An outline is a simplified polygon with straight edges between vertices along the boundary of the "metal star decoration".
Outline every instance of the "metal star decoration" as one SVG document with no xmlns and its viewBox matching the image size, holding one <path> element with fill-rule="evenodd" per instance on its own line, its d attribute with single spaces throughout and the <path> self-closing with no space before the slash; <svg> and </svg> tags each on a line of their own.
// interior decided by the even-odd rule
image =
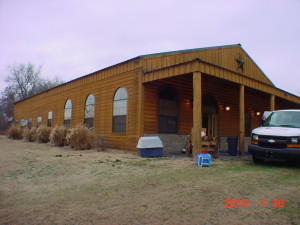
<svg viewBox="0 0 300 225">
<path fill-rule="evenodd" d="M 243 70 L 244 64 L 245 63 L 241 57 L 235 59 L 237 63 L 237 67 L 239 70 L 239 68 Z"/>
</svg>

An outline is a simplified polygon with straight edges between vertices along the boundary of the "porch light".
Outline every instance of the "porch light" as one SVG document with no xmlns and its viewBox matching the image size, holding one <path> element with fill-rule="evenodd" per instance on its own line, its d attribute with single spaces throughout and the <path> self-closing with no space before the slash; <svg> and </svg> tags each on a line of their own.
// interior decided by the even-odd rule
<svg viewBox="0 0 300 225">
<path fill-rule="evenodd" d="M 193 107 L 193 99 L 186 99 L 186 105 L 191 108 Z"/>
<path fill-rule="evenodd" d="M 225 110 L 228 111 L 230 111 L 231 107 L 230 109 L 230 106 L 225 106 Z"/>
<path fill-rule="evenodd" d="M 256 113 L 257 116 L 260 116 L 261 114 L 258 110 Z"/>
</svg>

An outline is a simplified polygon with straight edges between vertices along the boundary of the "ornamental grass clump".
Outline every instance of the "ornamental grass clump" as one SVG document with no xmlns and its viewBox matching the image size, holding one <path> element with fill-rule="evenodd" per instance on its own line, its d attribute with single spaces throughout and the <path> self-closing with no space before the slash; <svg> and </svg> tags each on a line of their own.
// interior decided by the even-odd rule
<svg viewBox="0 0 300 225">
<path fill-rule="evenodd" d="M 18 124 L 14 124 L 12 125 L 8 128 L 7 133 L 8 138 L 13 139 L 17 139 L 19 140 L 23 138 L 23 131 Z"/>
<path fill-rule="evenodd" d="M 95 134 L 87 128 L 82 125 L 78 125 L 74 128 L 71 128 L 70 131 L 67 136 L 67 142 L 69 142 L 71 147 L 76 149 L 77 150 L 87 150 L 93 148 L 95 144 Z"/>
<path fill-rule="evenodd" d="M 96 151 L 104 151 L 109 148 L 110 148 L 110 144 L 109 146 L 107 139 L 106 140 L 105 136 L 101 135 L 97 135 L 95 138 L 95 145 Z"/>
<path fill-rule="evenodd" d="M 32 127 L 34 128 L 28 129 L 30 128 L 25 128 L 24 131 L 24 136 L 23 134 L 24 138 L 24 141 L 30 142 L 34 142 L 36 139 L 36 128 Z"/>
<path fill-rule="evenodd" d="M 40 143 L 48 143 L 50 140 L 51 127 L 43 126 L 44 125 L 40 126 L 36 129 L 36 140 Z"/>
<path fill-rule="evenodd" d="M 61 147 L 65 146 L 66 138 L 68 130 L 65 126 L 55 126 L 52 130 L 50 134 L 50 142 L 56 146 Z"/>
</svg>

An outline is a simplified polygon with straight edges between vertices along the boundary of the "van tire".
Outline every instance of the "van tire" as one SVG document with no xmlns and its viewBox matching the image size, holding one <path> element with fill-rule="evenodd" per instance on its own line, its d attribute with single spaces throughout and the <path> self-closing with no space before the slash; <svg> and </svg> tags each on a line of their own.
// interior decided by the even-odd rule
<svg viewBox="0 0 300 225">
<path fill-rule="evenodd" d="M 264 159 L 258 158 L 254 155 L 252 157 L 254 163 L 256 164 L 260 164 L 264 163 Z"/>
</svg>

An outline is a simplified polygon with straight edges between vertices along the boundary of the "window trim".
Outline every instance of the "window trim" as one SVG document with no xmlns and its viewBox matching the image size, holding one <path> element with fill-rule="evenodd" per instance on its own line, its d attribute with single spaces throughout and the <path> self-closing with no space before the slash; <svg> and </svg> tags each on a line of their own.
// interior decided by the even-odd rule
<svg viewBox="0 0 300 225">
<path fill-rule="evenodd" d="M 52 125 L 53 111 L 48 111 L 48 115 L 47 126 L 49 127 L 53 126 Z M 51 119 L 50 117 L 51 114 Z"/>
<path fill-rule="evenodd" d="M 94 127 L 95 111 L 95 96 L 92 94 L 88 94 L 85 101 L 84 110 L 84 126 L 85 126 L 89 129 L 93 129 Z M 87 113 L 87 106 L 91 106 L 92 105 L 93 113 L 92 112 L 93 116 L 92 117 L 88 117 L 86 111 Z M 91 97 L 93 98 L 93 104 L 88 104 L 87 103 L 87 102 L 90 96 Z M 89 125 L 91 124 L 86 121 L 91 121 L 89 120 L 93 121 L 91 122 L 92 126 L 91 126 Z"/>
<path fill-rule="evenodd" d="M 64 105 L 64 117 L 63 124 L 65 127 L 69 127 L 71 126 L 72 112 L 72 105 L 73 107 L 72 101 L 71 99 L 67 99 Z M 66 115 L 66 109 L 70 109 L 70 115 L 69 117 L 71 118 L 67 118 Z M 70 108 L 67 108 L 67 104 L 69 101 L 71 105 Z"/>
<path fill-rule="evenodd" d="M 112 132 L 115 133 L 126 133 L 128 129 L 127 130 L 128 116 L 128 92 L 126 88 L 124 87 L 121 87 L 117 88 L 115 92 L 114 92 L 112 104 Z M 119 93 L 124 90 L 125 92 L 122 94 L 126 94 L 126 98 L 121 98 L 124 96 L 118 96 Z M 118 106 L 116 105 L 119 105 L 119 111 L 115 111 L 118 109 L 114 108 Z M 117 120 L 121 121 L 120 123 L 116 124 L 117 122 L 116 123 Z M 123 104 L 126 106 L 121 107 L 122 105 Z M 125 112 L 122 111 L 125 109 Z M 119 104 L 116 103 L 119 102 Z"/>
</svg>

